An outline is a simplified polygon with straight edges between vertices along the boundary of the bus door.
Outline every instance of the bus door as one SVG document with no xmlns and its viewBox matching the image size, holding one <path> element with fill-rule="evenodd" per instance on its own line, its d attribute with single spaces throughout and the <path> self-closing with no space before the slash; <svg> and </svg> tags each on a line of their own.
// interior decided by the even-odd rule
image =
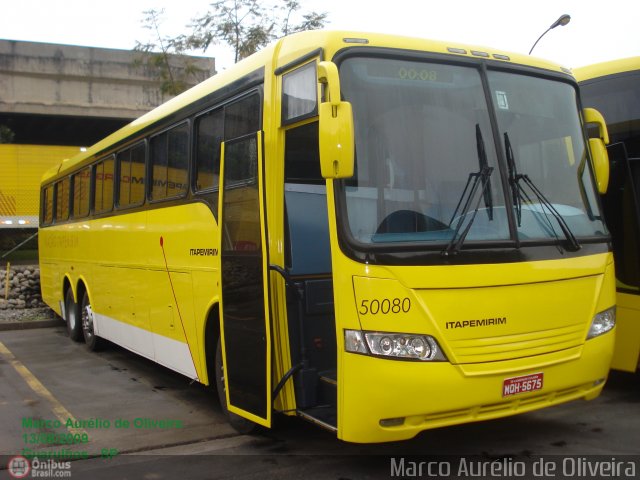
<svg viewBox="0 0 640 480">
<path fill-rule="evenodd" d="M 263 198 L 262 133 L 258 132 L 222 143 L 220 219 L 221 336 L 228 410 L 263 426 L 271 426 L 271 351 L 268 284 L 266 222 Z"/>
</svg>

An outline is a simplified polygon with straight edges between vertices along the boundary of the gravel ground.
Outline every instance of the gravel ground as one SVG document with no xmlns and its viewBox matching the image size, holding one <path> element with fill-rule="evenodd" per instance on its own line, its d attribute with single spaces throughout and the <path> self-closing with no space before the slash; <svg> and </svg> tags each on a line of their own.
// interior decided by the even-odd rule
<svg viewBox="0 0 640 480">
<path fill-rule="evenodd" d="M 26 322 L 35 321 L 52 320 L 59 317 L 49 308 L 47 307 L 37 307 L 39 308 L 12 309 L 0 310 L 0 322 Z"/>
</svg>

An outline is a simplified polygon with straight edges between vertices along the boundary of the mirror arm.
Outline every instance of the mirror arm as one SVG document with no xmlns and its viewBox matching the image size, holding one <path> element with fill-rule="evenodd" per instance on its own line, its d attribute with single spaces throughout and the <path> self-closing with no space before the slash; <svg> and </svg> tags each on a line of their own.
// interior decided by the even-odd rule
<svg viewBox="0 0 640 480">
<path fill-rule="evenodd" d="M 601 113 L 597 110 L 592 108 L 583 108 L 583 115 L 585 124 L 593 123 L 598 125 L 599 132 L 599 136 L 604 142 L 606 146 L 610 141 L 608 131 L 605 120 Z"/>
<path fill-rule="evenodd" d="M 318 81 L 328 87 L 328 101 L 331 103 L 332 107 L 334 119 L 337 115 L 337 108 L 341 100 L 341 96 L 339 79 L 337 67 L 333 62 L 323 61 L 318 63 Z"/>
</svg>

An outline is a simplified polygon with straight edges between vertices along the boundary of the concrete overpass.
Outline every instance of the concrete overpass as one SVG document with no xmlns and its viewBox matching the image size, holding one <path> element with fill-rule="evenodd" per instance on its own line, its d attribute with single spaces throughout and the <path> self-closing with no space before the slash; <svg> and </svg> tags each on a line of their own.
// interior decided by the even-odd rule
<svg viewBox="0 0 640 480">
<path fill-rule="evenodd" d="M 8 40 L 0 40 L 0 124 L 9 127 L 14 133 L 13 144 L 89 145 L 162 103 L 171 97 L 161 93 L 159 73 L 147 65 L 143 52 Z M 200 70 L 185 80 L 190 87 L 215 74 L 214 58 L 186 57 L 186 61 L 191 62 Z M 170 56 L 170 63 L 177 76 L 184 72 L 185 58 Z"/>
</svg>

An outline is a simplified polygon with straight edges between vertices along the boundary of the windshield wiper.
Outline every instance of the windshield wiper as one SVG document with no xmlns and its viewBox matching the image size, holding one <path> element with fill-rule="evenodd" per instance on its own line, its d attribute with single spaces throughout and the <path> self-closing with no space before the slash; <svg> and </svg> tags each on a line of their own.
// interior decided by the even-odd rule
<svg viewBox="0 0 640 480">
<path fill-rule="evenodd" d="M 519 185 L 516 179 L 518 175 L 512 148 L 508 134 L 505 131 L 504 136 L 504 140 L 508 171 L 508 178 L 511 189 L 513 204 L 515 208 L 518 226 L 521 226 L 522 198 L 522 193 Z"/>
<path fill-rule="evenodd" d="M 470 173 L 466 184 L 455 210 L 449 223 L 450 228 L 457 216 L 457 223 L 450 240 L 446 247 L 442 250 L 441 254 L 446 257 L 459 251 L 474 221 L 480 206 L 480 201 L 483 197 L 487 200 L 485 193 L 490 184 L 489 180 L 494 168 L 485 164 L 481 168 L 479 172 Z M 482 185 L 481 195 L 478 196 L 473 213 L 467 222 L 464 230 L 460 233 L 465 220 L 471 208 L 475 195 L 481 183 Z M 464 204 L 458 217 L 458 212 L 464 200 Z"/>
<path fill-rule="evenodd" d="M 480 171 L 481 173 L 484 168 L 489 168 L 485 146 L 479 124 L 476 124 L 476 139 L 478 159 Z M 493 202 L 491 184 L 490 178 L 488 176 L 486 180 L 487 185 L 483 187 L 483 192 L 484 202 L 489 220 L 493 220 Z"/>
<path fill-rule="evenodd" d="M 527 174 L 521 174 L 517 172 L 514 155 L 507 131 L 504 136 L 510 187 L 511 185 L 513 202 L 516 212 L 518 227 L 521 227 L 522 205 L 523 198 L 529 204 L 533 205 L 531 198 L 527 195 L 522 186 L 521 182 L 528 186 L 537 199 L 539 204 L 546 208 L 557 221 L 569 244 L 569 251 L 577 251 L 582 247 L 579 243 L 563 217 L 530 178 Z M 557 237 L 553 226 L 549 221 L 549 226 L 553 234 Z"/>
</svg>

